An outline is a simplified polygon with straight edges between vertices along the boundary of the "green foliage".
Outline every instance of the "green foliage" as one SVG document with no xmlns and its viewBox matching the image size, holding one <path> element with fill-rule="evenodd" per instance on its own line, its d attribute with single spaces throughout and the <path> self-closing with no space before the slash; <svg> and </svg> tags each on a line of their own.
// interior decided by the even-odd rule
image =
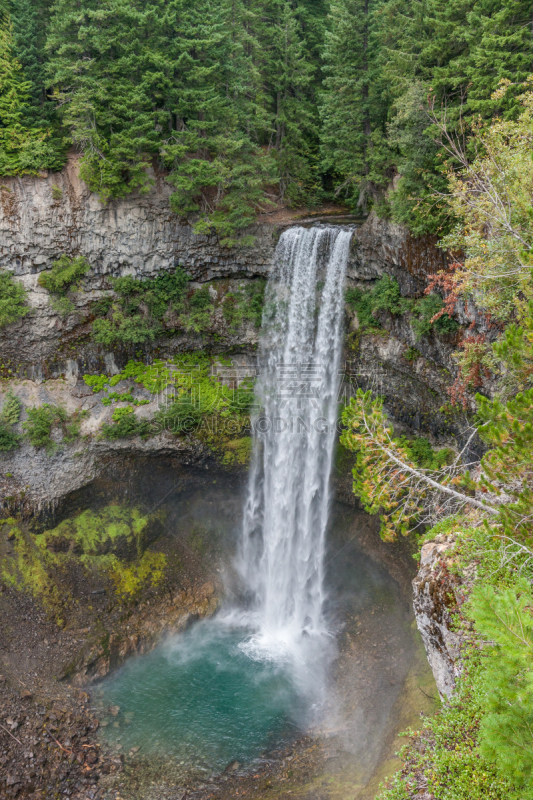
<svg viewBox="0 0 533 800">
<path fill-rule="evenodd" d="M 384 311 L 396 316 L 407 313 L 412 315 L 411 323 L 416 335 L 417 340 L 427 335 L 433 330 L 442 335 L 453 333 L 459 329 L 459 324 L 446 313 L 440 315 L 434 319 L 444 308 L 444 304 L 439 294 L 429 294 L 418 300 L 411 300 L 401 296 L 399 285 L 396 279 L 385 274 L 374 285 L 371 289 L 350 288 L 346 291 L 345 298 L 347 305 L 357 313 L 357 317 L 361 328 L 380 328 L 381 324 L 375 312 Z"/>
<path fill-rule="evenodd" d="M 19 447 L 20 441 L 20 437 L 13 431 L 11 427 L 4 422 L 0 420 L 0 452 L 7 452 Z"/>
<path fill-rule="evenodd" d="M 157 585 L 163 579 L 166 566 L 165 554 L 152 552 L 147 549 L 162 531 L 163 514 L 143 515 L 139 509 L 113 503 L 95 512 L 89 510 L 63 521 L 55 528 L 38 535 L 31 534 L 11 520 L 0 522 L 0 527 L 8 524 L 11 534 L 15 534 L 15 556 L 3 562 L 1 572 L 3 580 L 19 590 L 32 592 L 50 611 L 57 613 L 71 601 L 66 578 L 71 570 L 81 569 L 83 575 L 89 575 L 94 572 L 109 580 L 118 596 L 135 595 L 145 587 Z"/>
<path fill-rule="evenodd" d="M 144 437 L 149 436 L 152 431 L 152 426 L 150 422 L 144 419 L 140 420 L 135 416 L 134 409 L 130 407 L 123 407 L 121 408 L 116 408 L 112 416 L 113 424 L 103 424 L 101 431 L 103 437 L 109 440 L 114 440 L 122 438 L 129 438 L 135 436 L 139 436 Z"/>
<path fill-rule="evenodd" d="M 15 395 L 11 389 L 7 393 L 2 407 L 0 411 L 0 421 L 8 425 L 13 425 L 17 423 L 20 417 L 22 406 L 21 400 Z"/>
<path fill-rule="evenodd" d="M 481 751 L 479 745 L 479 725 L 484 713 L 485 690 L 482 658 L 474 651 L 469 654 L 463 675 L 459 679 L 455 693 L 442 709 L 425 722 L 423 730 L 417 734 L 411 733 L 410 743 L 399 754 L 405 762 L 405 768 L 394 777 L 387 788 L 382 787 L 376 800 L 409 800 L 418 793 L 418 789 L 422 784 L 435 800 L 501 800 L 505 798 L 518 800 L 518 796 L 513 792 L 513 785 Z"/>
<path fill-rule="evenodd" d="M 321 97 L 321 148 L 323 169 L 332 175 L 336 195 L 344 196 L 351 206 L 367 211 L 368 201 L 373 202 L 381 195 L 392 174 L 393 156 L 387 143 L 386 128 L 388 106 L 390 102 L 388 88 L 380 68 L 379 16 L 383 0 L 336 0 L 332 3 L 324 50 L 325 89 Z"/>
<path fill-rule="evenodd" d="M 87 260 L 82 256 L 71 258 L 64 254 L 52 264 L 52 270 L 41 272 L 38 279 L 38 283 L 49 292 L 63 297 L 73 285 L 78 282 L 89 271 L 90 266 Z"/>
<path fill-rule="evenodd" d="M 418 340 L 427 335 L 433 330 L 442 335 L 454 334 L 459 328 L 458 322 L 445 313 L 435 319 L 436 315 L 444 309 L 444 303 L 440 295 L 432 293 L 418 300 L 414 306 L 414 311 L 412 325 Z"/>
<path fill-rule="evenodd" d="M 13 27 L 11 19 L 4 11 L 0 11 L 0 175 L 24 174 L 25 173 L 36 174 L 43 169 L 58 169 L 64 164 L 63 150 L 52 137 L 49 129 L 32 124 L 25 116 L 30 106 L 32 82 L 24 79 L 21 65 L 13 51 Z"/>
<path fill-rule="evenodd" d="M 113 288 L 119 299 L 105 298 L 97 302 L 93 308 L 97 318 L 93 324 L 93 337 L 96 342 L 109 346 L 120 343 L 128 345 L 145 344 L 162 334 L 164 329 L 173 330 L 179 326 L 199 332 L 209 326 L 212 302 L 208 289 L 204 287 L 191 293 L 187 292 L 188 279 L 184 271 L 178 267 L 174 273 L 161 273 L 154 278 L 141 280 L 128 276 L 113 281 Z"/>
<path fill-rule="evenodd" d="M 419 358 L 422 356 L 419 350 L 413 347 L 408 347 L 404 353 L 404 357 L 407 361 L 411 362 L 415 362 Z"/>
<path fill-rule="evenodd" d="M 245 288 L 226 293 L 222 306 L 224 318 L 232 332 L 237 329 L 246 322 L 250 322 L 258 329 L 261 324 L 266 284 L 266 280 L 260 279 L 248 284 Z"/>
<path fill-rule="evenodd" d="M 93 311 L 97 317 L 93 324 L 93 337 L 96 342 L 109 346 L 117 344 L 135 345 L 153 341 L 159 336 L 179 330 L 200 334 L 212 329 L 215 304 L 219 302 L 219 293 L 210 286 L 205 285 L 195 289 L 189 289 L 187 274 L 179 267 L 174 273 L 161 273 L 153 279 L 138 280 L 129 276 L 114 280 L 113 287 L 118 298 L 102 298 L 93 305 Z M 259 279 L 234 292 L 223 292 L 222 311 L 229 328 L 233 331 L 247 321 L 260 326 L 263 305 L 265 281 Z"/>
<path fill-rule="evenodd" d="M 64 408 L 46 403 L 40 406 L 27 409 L 27 419 L 22 425 L 29 443 L 36 448 L 45 448 L 49 455 L 53 454 L 59 445 L 52 438 L 52 431 L 57 430 L 61 431 L 63 443 L 69 443 L 78 438 L 82 419 L 89 413 L 77 411 L 70 415 Z"/>
<path fill-rule="evenodd" d="M 0 531 L 14 537 L 14 555 L 10 558 L 5 558 L 1 564 L 0 571 L 3 581 L 19 591 L 25 591 L 30 593 L 41 601 L 44 607 L 50 612 L 57 612 L 63 603 L 68 603 L 70 595 L 66 587 L 59 586 L 51 575 L 46 560 L 43 556 L 34 536 L 17 524 L 16 519 L 0 520 Z"/>
<path fill-rule="evenodd" d="M 6 395 L 3 405 L 0 411 L 0 451 L 6 452 L 17 448 L 20 443 L 20 436 L 13 431 L 12 426 L 18 422 L 22 408 L 22 404 L 19 398 L 10 389 Z"/>
<path fill-rule="evenodd" d="M 373 315 L 372 291 L 361 289 L 356 287 L 346 290 L 345 296 L 345 300 L 348 306 L 356 312 L 358 321 L 361 328 L 381 328 L 379 321 Z"/>
<path fill-rule="evenodd" d="M 471 599 L 470 610 L 478 632 L 486 638 L 490 645 L 487 649 L 483 676 L 486 694 L 480 732 L 481 752 L 486 759 L 497 766 L 502 774 L 521 789 L 521 795 L 524 799 L 533 797 L 533 617 L 531 611 L 533 607 L 533 596 L 529 581 L 521 578 L 513 587 L 497 591 L 491 586 L 481 585 L 476 588 Z"/>
<path fill-rule="evenodd" d="M 410 438 L 403 436 L 393 440 L 403 447 L 409 459 L 413 461 L 419 468 L 436 471 L 447 465 L 453 461 L 454 453 L 450 448 L 441 448 L 435 451 L 429 441 L 423 437 L 418 437 Z"/>
<path fill-rule="evenodd" d="M 48 77 L 61 104 L 62 120 L 83 152 L 81 176 L 104 199 L 122 197 L 133 189 L 146 192 L 153 182 L 150 171 L 153 159 L 159 159 L 169 171 L 168 181 L 174 186 L 170 207 L 179 215 L 195 214 L 194 228 L 197 233 L 216 232 L 224 246 L 251 242 L 239 232 L 254 221 L 256 213 L 271 206 L 272 189 L 293 202 L 300 202 L 316 192 L 317 179 L 312 152 L 317 138 L 313 101 L 314 68 L 309 59 L 301 21 L 310 19 L 284 0 L 258 0 L 217 3 L 151 0 L 118 0 L 103 7 L 95 0 L 84 0 L 81 8 L 72 0 L 54 0 L 47 42 Z M 322 30 L 316 23 L 310 40 L 316 51 Z"/>
<path fill-rule="evenodd" d="M 87 260 L 81 256 L 72 258 L 64 254 L 52 264 L 52 270 L 41 272 L 38 278 L 39 285 L 46 289 L 53 296 L 53 305 L 59 312 L 65 314 L 70 313 L 75 309 L 72 301 L 67 295 L 91 268 Z"/>
<path fill-rule="evenodd" d="M 26 292 L 21 282 L 15 280 L 12 274 L 6 271 L 0 271 L 0 329 L 5 327 L 28 314 L 30 310 L 26 303 Z"/>
</svg>

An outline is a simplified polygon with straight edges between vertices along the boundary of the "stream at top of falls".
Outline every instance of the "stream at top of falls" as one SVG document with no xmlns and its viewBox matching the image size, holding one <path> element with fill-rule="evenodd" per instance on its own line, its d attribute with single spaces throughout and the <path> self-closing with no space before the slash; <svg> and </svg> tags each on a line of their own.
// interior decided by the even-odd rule
<svg viewBox="0 0 533 800">
<path fill-rule="evenodd" d="M 343 327 L 344 283 L 352 230 L 336 227 L 292 228 L 281 234 L 265 296 L 252 427 L 254 434 L 252 458 L 241 514 L 241 531 L 235 538 L 233 575 L 236 582 L 216 615 L 163 642 L 153 652 L 131 660 L 100 685 L 101 707 L 114 709 L 101 734 L 107 744 L 123 752 L 137 751 L 149 758 L 164 753 L 176 763 L 208 775 L 220 771 L 231 761 L 251 766 L 305 733 L 327 729 L 347 729 L 346 748 L 361 755 L 371 739 L 377 752 L 399 691 L 390 669 L 401 682 L 409 668 L 409 609 L 399 605 L 389 574 L 361 553 L 350 527 L 358 512 L 336 512 L 336 521 L 331 519 L 330 484 L 337 432 Z M 200 489 L 194 507 L 209 510 L 211 526 L 227 499 L 225 491 Z M 358 655 L 345 670 L 338 652 L 339 631 L 355 654 L 355 642 L 364 640 L 370 653 Z M 368 626 L 360 609 L 381 609 Z M 374 680 L 380 698 L 370 692 L 368 680 Z M 386 653 L 390 663 L 376 663 Z M 339 695 L 338 685 L 349 686 Z"/>
</svg>

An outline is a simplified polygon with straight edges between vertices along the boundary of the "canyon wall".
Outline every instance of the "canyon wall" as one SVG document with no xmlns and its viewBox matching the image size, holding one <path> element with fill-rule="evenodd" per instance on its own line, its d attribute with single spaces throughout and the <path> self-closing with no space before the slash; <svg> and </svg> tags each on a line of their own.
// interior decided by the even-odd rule
<svg viewBox="0 0 533 800">
<path fill-rule="evenodd" d="M 108 421 L 113 409 L 105 408 L 82 381 L 83 373 L 115 373 L 131 358 L 164 358 L 181 351 L 202 350 L 231 356 L 233 363 L 254 365 L 258 331 L 250 322 L 234 330 L 225 322 L 220 304 L 213 315 L 212 329 L 201 334 L 173 332 L 142 348 L 116 348 L 111 351 L 90 341 L 93 301 L 113 290 L 109 278 L 127 275 L 145 279 L 181 265 L 196 286 L 207 281 L 218 290 L 219 296 L 269 273 L 276 244 L 283 229 L 291 224 L 352 223 L 354 227 L 347 281 L 351 285 L 367 286 L 384 274 L 394 275 L 404 295 L 421 296 L 428 275 L 444 267 L 444 258 L 432 239 L 414 239 L 399 225 L 371 216 L 361 224 L 345 217 L 292 215 L 286 211 L 260 217 L 255 225 L 243 233 L 254 236 L 253 246 L 222 248 L 215 235 L 195 235 L 192 225 L 171 212 L 169 202 L 171 187 L 156 173 L 151 191 L 103 204 L 80 180 L 75 156 L 61 173 L 5 179 L 0 186 L 0 268 L 9 270 L 26 286 L 31 313 L 0 331 L 0 375 L 11 380 L 4 381 L 0 397 L 13 385 L 25 406 L 59 402 L 69 410 L 85 410 L 90 416 L 83 424 L 84 446 L 69 445 L 51 457 L 25 444 L 16 452 L 2 455 L 0 491 L 6 498 L 26 497 L 25 505 L 54 503 L 73 489 L 94 478 L 109 453 L 178 450 L 184 458 L 187 447 L 169 435 L 111 444 L 95 438 L 100 424 Z M 385 396 L 388 410 L 398 423 L 442 440 L 457 432 L 440 410 L 449 384 L 454 342 L 431 337 L 417 344 L 418 357 L 409 357 L 416 338 L 408 323 L 384 314 L 382 333 L 359 332 L 356 315 L 347 309 L 347 335 L 344 356 L 348 388 L 374 386 Z M 91 267 L 73 297 L 74 311 L 63 316 L 54 309 L 48 292 L 37 283 L 39 274 L 63 254 L 86 257 Z M 138 414 L 149 414 L 153 409 L 146 405 Z M 349 477 L 344 495 L 351 497 Z"/>
</svg>

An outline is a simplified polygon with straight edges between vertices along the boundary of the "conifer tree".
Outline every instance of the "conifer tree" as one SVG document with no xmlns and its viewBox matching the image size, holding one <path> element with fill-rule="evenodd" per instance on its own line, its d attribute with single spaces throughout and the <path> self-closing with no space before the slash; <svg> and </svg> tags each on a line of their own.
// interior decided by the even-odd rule
<svg viewBox="0 0 533 800">
<path fill-rule="evenodd" d="M 269 97 L 271 144 L 274 150 L 280 178 L 280 196 L 291 204 L 309 201 L 316 190 L 316 172 L 313 168 L 313 155 L 318 135 L 312 98 L 311 86 L 316 68 L 310 61 L 306 52 L 304 36 L 297 15 L 286 0 L 271 0 L 265 4 L 264 15 L 266 23 L 262 40 L 265 82 Z"/>
<path fill-rule="evenodd" d="M 147 170 L 150 165 L 150 157 L 158 152 L 159 137 L 156 129 L 155 112 L 164 93 L 165 77 L 152 41 L 158 30 L 161 9 L 158 4 L 136 0 L 85 0 L 81 6 L 74 0 L 56 0 L 53 6 L 47 48 L 50 55 L 48 70 L 50 81 L 54 84 L 57 98 L 62 104 L 63 120 L 70 129 L 73 142 L 82 149 L 81 175 L 92 189 L 99 192 L 104 199 L 123 196 L 133 188 L 145 189 L 149 184 Z"/>
<path fill-rule="evenodd" d="M 14 51 L 22 67 L 24 76 L 30 83 L 30 101 L 25 115 L 35 121 L 45 118 L 49 118 L 53 109 L 52 105 L 46 102 L 45 56 L 44 50 L 48 20 L 48 11 L 46 3 L 41 0 L 11 0 L 11 16 L 13 24 Z"/>
<path fill-rule="evenodd" d="M 28 173 L 35 173 L 43 169 L 57 169 L 61 164 L 61 156 L 50 136 L 50 131 L 40 127 L 32 127 L 25 118 L 25 112 L 29 104 L 31 83 L 24 79 L 20 63 L 13 54 L 13 25 L 7 13 L 0 21 L 0 175 Z"/>
<path fill-rule="evenodd" d="M 380 70 L 376 12 L 380 6 L 380 0 L 336 0 L 331 7 L 330 29 L 326 34 L 324 56 L 326 76 L 321 104 L 323 168 L 333 173 L 338 193 L 342 192 L 351 203 L 366 210 L 368 198 L 377 199 L 381 188 L 386 185 L 390 176 L 391 155 L 386 142 L 386 123 L 389 98 Z"/>
</svg>

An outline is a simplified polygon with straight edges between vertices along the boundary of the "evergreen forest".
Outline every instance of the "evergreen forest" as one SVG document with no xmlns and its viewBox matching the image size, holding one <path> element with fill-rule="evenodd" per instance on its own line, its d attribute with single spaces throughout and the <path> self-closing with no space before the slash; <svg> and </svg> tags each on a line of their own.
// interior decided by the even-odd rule
<svg viewBox="0 0 533 800">
<path fill-rule="evenodd" d="M 13 0 L 2 9 L 0 40 L 0 174 L 13 175 L 60 169 L 72 147 L 81 154 L 81 177 L 105 201 L 149 189 L 154 169 L 164 172 L 172 186 L 171 209 L 183 216 L 195 213 L 197 232 L 215 230 L 226 244 L 234 244 L 236 232 L 276 204 L 313 206 L 336 199 L 361 213 L 373 210 L 407 225 L 414 234 L 446 232 L 450 225 L 450 209 L 437 198 L 445 189 L 450 156 L 438 138 L 442 121 L 452 133 L 473 121 L 489 121 L 495 114 L 511 120 L 519 114 L 520 85 L 533 70 L 531 4 L 522 0 L 332 0 L 199 0 L 193 4 L 177 0 Z M 503 80 L 510 90 L 494 96 Z"/>
</svg>

